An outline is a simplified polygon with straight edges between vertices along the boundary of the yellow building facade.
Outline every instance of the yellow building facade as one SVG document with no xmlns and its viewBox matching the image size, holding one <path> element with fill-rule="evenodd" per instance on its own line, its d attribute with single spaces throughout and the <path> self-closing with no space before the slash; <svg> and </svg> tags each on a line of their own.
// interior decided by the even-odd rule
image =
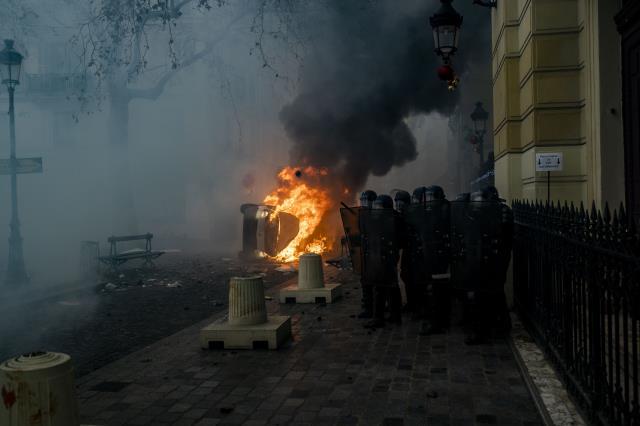
<svg viewBox="0 0 640 426">
<path fill-rule="evenodd" d="M 621 7 L 618 0 L 500 0 L 492 13 L 493 124 L 496 186 L 509 203 L 513 199 L 547 200 L 547 172 L 535 172 L 536 153 L 563 153 L 563 171 L 550 173 L 551 200 L 594 202 L 601 207 L 606 202 L 617 204 L 625 199 L 624 151 L 623 136 L 620 58 L 620 38 L 614 19 Z"/>
</svg>

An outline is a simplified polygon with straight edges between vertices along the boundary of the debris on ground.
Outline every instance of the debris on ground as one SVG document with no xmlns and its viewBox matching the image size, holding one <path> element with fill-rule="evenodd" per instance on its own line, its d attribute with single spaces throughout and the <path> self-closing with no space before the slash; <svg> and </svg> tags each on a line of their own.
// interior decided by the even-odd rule
<svg viewBox="0 0 640 426">
<path fill-rule="evenodd" d="M 288 264 L 285 264 L 281 265 L 277 268 L 275 268 L 275 272 L 276 271 L 284 273 L 291 273 L 296 271 L 295 267 L 292 265 Z"/>
<path fill-rule="evenodd" d="M 169 283 L 165 286 L 168 288 L 178 288 L 182 287 L 182 283 L 181 285 L 178 281 L 174 281 L 174 282 Z"/>
<path fill-rule="evenodd" d="M 59 301 L 58 304 L 65 306 L 78 306 L 82 303 L 76 300 L 62 300 L 64 301 Z"/>
<path fill-rule="evenodd" d="M 107 283 L 104 288 L 105 290 L 110 291 L 114 290 L 118 287 L 115 284 L 111 283 Z"/>
</svg>

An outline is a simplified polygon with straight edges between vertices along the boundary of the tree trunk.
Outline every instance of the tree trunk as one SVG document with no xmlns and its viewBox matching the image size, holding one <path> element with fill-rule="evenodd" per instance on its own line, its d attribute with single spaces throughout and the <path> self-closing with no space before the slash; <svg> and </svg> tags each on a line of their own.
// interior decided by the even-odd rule
<svg viewBox="0 0 640 426">
<path fill-rule="evenodd" d="M 138 225 L 133 193 L 129 154 L 129 107 L 131 99 L 128 92 L 125 76 L 115 75 L 109 80 L 109 123 L 108 132 L 110 147 L 110 170 L 112 174 L 112 234 L 138 234 Z"/>
</svg>

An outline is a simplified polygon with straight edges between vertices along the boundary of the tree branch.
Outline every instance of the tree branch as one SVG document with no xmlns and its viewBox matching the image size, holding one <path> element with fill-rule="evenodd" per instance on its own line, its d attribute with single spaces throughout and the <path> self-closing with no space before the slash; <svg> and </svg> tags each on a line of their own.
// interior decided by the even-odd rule
<svg viewBox="0 0 640 426">
<path fill-rule="evenodd" d="M 128 93 L 129 99 L 138 99 L 157 100 L 164 90 L 167 84 L 178 71 L 187 67 L 198 61 L 212 51 L 217 45 L 223 41 L 231 28 L 238 22 L 248 15 L 246 11 L 237 16 L 226 26 L 217 39 L 209 43 L 200 51 L 196 53 L 184 61 L 176 68 L 166 73 L 153 87 L 144 89 L 129 88 L 127 91 Z M 192 0 L 183 0 L 187 2 Z"/>
<path fill-rule="evenodd" d="M 144 89 L 136 89 L 132 88 L 128 89 L 128 95 L 130 99 L 137 99 L 157 100 L 164 90 L 167 84 L 171 79 L 180 69 L 184 69 L 202 58 L 212 51 L 216 43 L 211 43 L 199 52 L 193 55 L 183 62 L 181 63 L 179 67 L 166 73 L 153 87 Z"/>
</svg>

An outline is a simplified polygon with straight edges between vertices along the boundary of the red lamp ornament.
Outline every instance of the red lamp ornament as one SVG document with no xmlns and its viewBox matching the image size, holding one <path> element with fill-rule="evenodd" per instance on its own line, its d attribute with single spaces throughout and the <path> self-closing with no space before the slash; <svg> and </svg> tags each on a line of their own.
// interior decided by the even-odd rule
<svg viewBox="0 0 640 426">
<path fill-rule="evenodd" d="M 450 63 L 446 63 L 437 68 L 437 73 L 440 79 L 447 82 L 449 90 L 455 90 L 459 82 L 459 79 Z"/>
</svg>

